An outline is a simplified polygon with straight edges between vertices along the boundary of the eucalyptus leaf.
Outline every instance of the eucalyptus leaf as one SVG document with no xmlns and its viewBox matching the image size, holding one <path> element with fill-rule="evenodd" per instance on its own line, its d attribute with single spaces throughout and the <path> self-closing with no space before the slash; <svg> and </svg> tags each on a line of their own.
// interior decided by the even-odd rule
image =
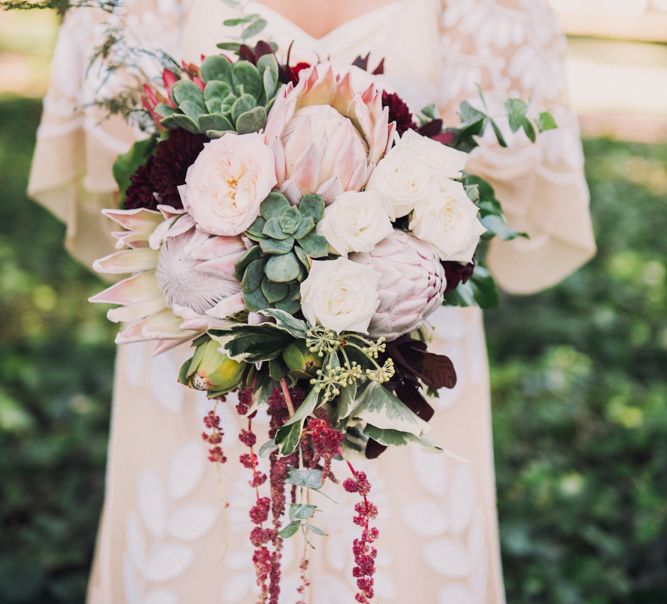
<svg viewBox="0 0 667 604">
<path fill-rule="evenodd" d="M 267 20 L 261 17 L 256 19 L 244 28 L 241 33 L 241 37 L 244 41 L 257 35 L 264 30 L 267 25 Z"/>
<path fill-rule="evenodd" d="M 306 523 L 306 528 L 314 534 L 318 535 L 319 536 L 327 536 L 327 533 L 318 527 L 313 525 L 309 523 Z"/>
<path fill-rule="evenodd" d="M 258 451 L 258 455 L 263 458 L 268 456 L 272 452 L 278 449 L 278 447 L 274 440 L 270 440 L 261 445 Z"/>
<path fill-rule="evenodd" d="M 289 516 L 290 520 L 295 521 L 307 520 L 313 517 L 317 510 L 317 506 L 312 504 L 303 504 L 291 503 L 289 510 Z"/>
<path fill-rule="evenodd" d="M 287 526 L 280 530 L 278 534 L 282 538 L 287 538 L 291 537 L 297 533 L 301 526 L 301 521 L 292 521 Z"/>
<path fill-rule="evenodd" d="M 303 469 L 290 467 L 287 474 L 286 483 L 301 487 L 303 487 L 317 490 L 322 487 L 322 471 L 317 469 Z"/>
</svg>

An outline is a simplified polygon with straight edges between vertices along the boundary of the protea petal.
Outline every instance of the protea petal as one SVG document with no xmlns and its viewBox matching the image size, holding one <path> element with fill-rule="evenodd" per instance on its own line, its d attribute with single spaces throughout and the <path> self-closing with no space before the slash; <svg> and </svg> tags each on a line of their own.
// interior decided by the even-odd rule
<svg viewBox="0 0 667 604">
<path fill-rule="evenodd" d="M 144 272 L 125 279 L 115 284 L 103 291 L 90 298 L 88 302 L 125 305 L 145 302 L 154 299 L 163 299 L 162 293 L 157 283 L 154 273 L 150 272 Z"/>
<path fill-rule="evenodd" d="M 445 272 L 435 249 L 407 232 L 398 230 L 378 244 L 372 252 L 364 254 L 355 254 L 350 257 L 355 261 L 370 264 L 380 275 L 379 292 L 380 304 L 370 324 L 369 333 L 376 338 L 382 336 L 392 340 L 419 327 L 427 317 L 435 311 L 441 304 L 446 285 Z"/>
<path fill-rule="evenodd" d="M 219 319 L 225 319 L 236 313 L 241 312 L 245 307 L 243 300 L 242 293 L 237 294 L 227 298 L 218 303 L 215 307 L 207 311 L 208 316 Z"/>
<path fill-rule="evenodd" d="M 150 234 L 162 220 L 161 213 L 143 208 L 137 208 L 139 209 L 125 210 L 106 209 L 102 210 L 102 214 L 127 230 L 141 233 Z"/>
<path fill-rule="evenodd" d="M 284 87 L 278 95 L 269 113 L 264 137 L 276 155 L 276 174 L 280 188 L 293 203 L 298 203 L 300 197 L 308 193 L 330 190 L 335 177 L 343 192 L 360 190 L 365 186 L 373 168 L 392 144 L 395 126 L 389 124 L 388 110 L 382 108 L 381 89 L 372 82 L 372 76 L 359 77 L 355 67 L 340 71 L 328 64 L 321 64 L 301 72 L 298 84 L 293 87 Z M 364 163 L 364 169 L 357 168 Z"/>
<path fill-rule="evenodd" d="M 109 274 L 115 274 L 132 273 L 151 270 L 156 267 L 158 258 L 158 251 L 147 248 L 137 248 L 116 252 L 98 260 L 94 261 L 93 266 L 94 270 L 100 273 Z"/>
<path fill-rule="evenodd" d="M 115 322 L 130 322 L 145 318 L 165 308 L 165 302 L 161 295 L 159 298 L 111 309 L 107 313 L 108 320 Z"/>
</svg>

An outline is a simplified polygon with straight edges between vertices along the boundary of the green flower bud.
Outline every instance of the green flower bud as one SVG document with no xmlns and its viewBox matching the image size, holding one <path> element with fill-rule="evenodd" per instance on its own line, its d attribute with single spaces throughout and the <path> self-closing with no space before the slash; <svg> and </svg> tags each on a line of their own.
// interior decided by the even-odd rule
<svg viewBox="0 0 667 604">
<path fill-rule="evenodd" d="M 282 357 L 290 372 L 299 377 L 309 377 L 315 374 L 316 370 L 322 367 L 322 360 L 318 355 L 313 353 L 308 350 L 304 342 L 296 342 L 289 345 L 283 352 Z"/>
<path fill-rule="evenodd" d="M 227 392 L 232 390 L 240 384 L 244 368 L 244 364 L 233 360 L 219 351 L 220 344 L 214 340 L 210 340 L 198 347 L 190 363 L 188 385 L 198 390 Z"/>
</svg>

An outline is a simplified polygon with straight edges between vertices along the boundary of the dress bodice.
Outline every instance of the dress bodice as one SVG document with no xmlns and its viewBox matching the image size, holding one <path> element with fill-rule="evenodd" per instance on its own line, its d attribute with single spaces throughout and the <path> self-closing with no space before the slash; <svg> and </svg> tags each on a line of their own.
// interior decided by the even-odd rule
<svg viewBox="0 0 667 604">
<path fill-rule="evenodd" d="M 363 14 L 342 24 L 321 38 L 315 38 L 282 15 L 257 1 L 251 0 L 245 12 L 256 12 L 265 17 L 268 23 L 260 37 L 276 42 L 283 56 L 292 42 L 291 62 L 306 61 L 311 63 L 326 59 L 340 66 L 348 65 L 358 56 L 370 53 L 370 62 L 373 66 L 381 60 L 385 61 L 385 81 L 387 87 L 399 91 L 406 100 L 417 108 L 437 100 L 438 78 L 439 18 L 440 0 L 399 0 Z M 217 52 L 215 44 L 228 38 L 231 30 L 220 25 L 224 19 L 238 16 L 238 11 L 217 0 L 198 0 L 189 8 L 183 35 L 183 55 L 193 61 L 203 54 Z"/>
</svg>

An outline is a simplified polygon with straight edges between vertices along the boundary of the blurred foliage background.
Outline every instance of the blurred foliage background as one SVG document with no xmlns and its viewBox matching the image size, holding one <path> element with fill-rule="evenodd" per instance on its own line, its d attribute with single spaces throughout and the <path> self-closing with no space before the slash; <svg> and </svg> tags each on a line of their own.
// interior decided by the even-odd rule
<svg viewBox="0 0 667 604">
<path fill-rule="evenodd" d="M 597 138 L 585 141 L 593 213 L 600 251 L 595 260 L 556 289 L 526 299 L 508 298 L 486 317 L 492 372 L 499 508 L 507 599 L 512 604 L 664 604 L 667 600 L 667 278 L 667 145 L 628 144 Z M 42 16 L 39 28 L 25 29 L 22 20 L 0 21 L 0 55 L 4 74 L 16 69 L 15 87 L 0 93 L 0 184 L 4 219 L 0 225 L 0 602 L 25 604 L 82 603 L 102 498 L 114 351 L 112 343 L 114 329 L 86 299 L 101 286 L 97 279 L 70 259 L 62 249 L 63 226 L 24 196 L 40 103 L 27 95 L 39 95 L 42 90 L 53 20 Z M 22 82 L 28 64 L 34 79 Z"/>
</svg>

